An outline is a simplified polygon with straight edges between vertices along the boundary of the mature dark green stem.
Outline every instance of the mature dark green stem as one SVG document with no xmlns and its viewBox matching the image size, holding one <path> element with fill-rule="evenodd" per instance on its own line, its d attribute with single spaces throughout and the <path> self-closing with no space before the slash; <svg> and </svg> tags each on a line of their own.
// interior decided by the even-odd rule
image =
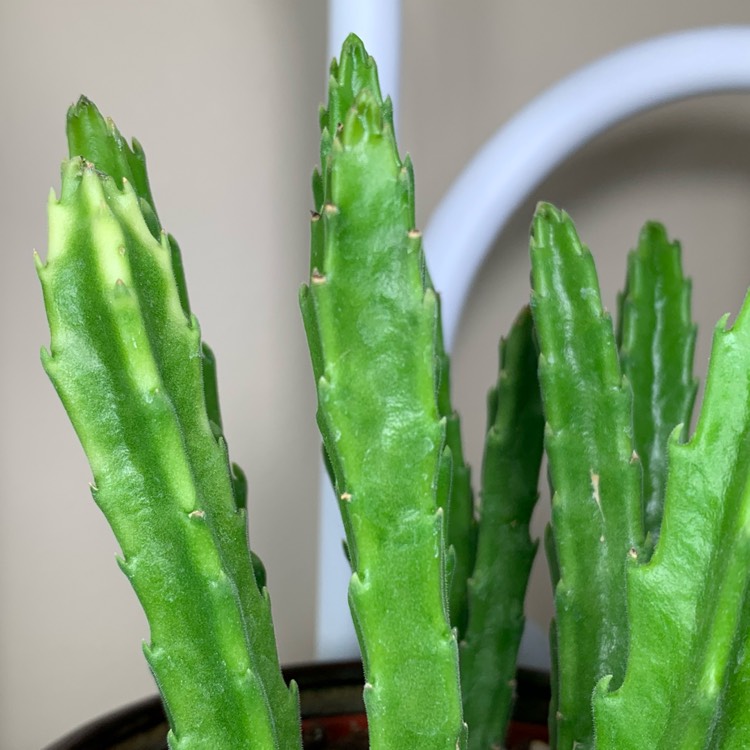
<svg viewBox="0 0 750 750">
<path fill-rule="evenodd" d="M 640 555 L 644 542 L 640 492 L 641 468 L 633 449 L 630 386 L 622 380 L 611 320 L 602 309 L 597 279 L 590 252 L 582 246 L 568 217 L 547 204 L 540 205 L 534 219 L 531 244 L 532 278 L 532 307 L 540 348 L 539 372 L 546 418 L 546 444 L 553 495 L 552 522 L 559 578 L 555 588 L 557 661 L 555 733 L 558 750 L 594 747 L 591 692 L 601 677 L 611 674 L 616 685 L 624 678 L 629 636 L 625 593 L 626 573 Z"/>
<path fill-rule="evenodd" d="M 676 425 L 682 425 L 681 435 L 686 436 L 698 385 L 692 371 L 696 331 L 690 312 L 690 281 L 684 277 L 681 268 L 679 243 L 669 243 L 664 226 L 649 222 L 642 230 L 637 248 L 629 254 L 626 288 L 620 299 L 618 338 L 622 368 L 633 390 L 633 441 L 643 467 L 643 496 L 645 529 L 651 549 L 657 542 L 662 519 L 667 471 L 667 442 Z"/>
<path fill-rule="evenodd" d="M 626 678 L 621 686 L 613 685 L 608 677 L 602 680 L 593 699 L 598 750 L 627 750 L 646 747 L 662 750 L 685 748 L 700 750 L 737 750 L 750 746 L 750 718 L 747 695 L 750 678 L 750 424 L 750 302 L 747 298 L 734 326 L 726 328 L 726 316 L 716 328 L 703 405 L 695 434 L 686 444 L 675 430 L 668 444 L 668 474 L 661 536 L 651 561 L 629 571 L 628 588 L 631 639 Z"/>
<path fill-rule="evenodd" d="M 506 340 L 501 341 L 499 375 L 496 387 L 491 390 L 488 401 L 488 425 L 482 473 L 481 513 L 476 564 L 469 583 L 469 621 L 465 639 L 461 644 L 461 673 L 465 716 L 469 729 L 469 750 L 481 750 L 503 746 L 514 697 L 516 660 L 525 621 L 523 613 L 526 588 L 537 545 L 530 537 L 529 524 L 538 493 L 539 470 L 542 456 L 544 420 L 536 371 L 538 358 L 530 312 L 527 308 L 519 316 Z"/>
<path fill-rule="evenodd" d="M 451 625 L 456 629 L 459 640 L 463 638 L 468 623 L 468 581 L 475 564 L 477 537 L 477 527 L 474 511 L 474 504 L 470 470 L 464 459 L 460 419 L 451 402 L 450 369 L 450 359 L 444 348 L 442 333 L 442 323 L 439 313 L 437 330 L 438 402 L 439 414 L 446 422 L 446 444 L 450 452 L 452 469 L 449 494 L 444 506 L 446 523 L 446 543 L 452 564 L 449 582 L 449 610 Z M 438 295 L 438 314 L 440 311 L 440 300 Z"/>
</svg>

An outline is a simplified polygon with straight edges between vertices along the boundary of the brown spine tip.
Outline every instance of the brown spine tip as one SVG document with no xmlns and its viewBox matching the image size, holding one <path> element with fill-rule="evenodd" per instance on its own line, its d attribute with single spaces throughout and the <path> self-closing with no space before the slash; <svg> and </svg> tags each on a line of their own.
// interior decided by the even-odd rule
<svg viewBox="0 0 750 750">
<path fill-rule="evenodd" d="M 310 213 L 312 222 L 315 222 L 319 220 L 321 215 L 320 213 L 314 210 L 311 210 Z"/>
</svg>

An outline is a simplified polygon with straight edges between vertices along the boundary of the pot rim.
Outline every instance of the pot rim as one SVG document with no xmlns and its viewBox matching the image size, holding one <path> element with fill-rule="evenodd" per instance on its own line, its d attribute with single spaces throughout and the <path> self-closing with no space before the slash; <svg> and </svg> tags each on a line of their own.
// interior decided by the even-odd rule
<svg viewBox="0 0 750 750">
<path fill-rule="evenodd" d="M 321 662 L 287 666 L 282 670 L 286 681 L 295 680 L 299 689 L 302 719 L 347 714 L 364 714 L 362 694 L 364 676 L 361 663 L 357 661 L 341 662 Z M 90 721 L 48 746 L 44 750 L 99 750 L 116 746 L 139 733 L 163 733 L 166 720 L 160 697 L 156 694 L 133 702 Z M 519 667 L 516 680 L 516 699 L 513 712 L 513 721 L 525 724 L 546 725 L 550 691 L 550 679 L 548 673 Z"/>
</svg>

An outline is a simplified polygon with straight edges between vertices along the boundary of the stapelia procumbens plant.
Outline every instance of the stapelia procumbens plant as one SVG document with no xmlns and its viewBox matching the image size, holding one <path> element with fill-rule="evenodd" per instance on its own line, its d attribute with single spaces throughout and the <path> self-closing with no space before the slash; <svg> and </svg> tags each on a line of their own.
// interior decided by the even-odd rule
<svg viewBox="0 0 750 750">
<path fill-rule="evenodd" d="M 143 153 L 136 142 L 132 151 L 111 122 L 105 122 L 91 103 L 83 98 L 67 115 L 71 159 L 63 165 L 61 198 L 49 197 L 50 239 L 46 264 L 37 263 L 51 331 L 51 347 L 41 358 L 70 416 L 90 462 L 94 478 L 92 494 L 112 526 L 122 551 L 120 566 L 131 581 L 149 621 L 151 639 L 144 649 L 171 721 L 170 746 L 176 750 L 245 747 L 250 736 L 255 748 L 300 747 L 296 691 L 284 684 L 279 670 L 267 591 L 256 580 L 247 543 L 244 476 L 229 463 L 214 386 L 214 360 L 188 307 L 178 245 L 160 226 L 148 186 Z"/>
<path fill-rule="evenodd" d="M 687 440 L 696 384 L 691 371 L 695 333 L 678 247 L 658 224 L 647 225 L 630 260 L 616 328 L 602 306 L 593 261 L 566 215 L 542 203 L 531 227 L 532 298 L 500 345 L 499 375 L 489 395 L 487 432 L 477 507 L 462 449 L 460 423 L 450 400 L 450 364 L 442 342 L 439 298 L 430 281 L 415 216 L 413 169 L 396 146 L 390 101 L 382 99 L 374 62 L 352 35 L 331 68 L 327 106 L 321 110 L 320 168 L 314 174 L 310 278 L 299 295 L 318 396 L 318 417 L 329 471 L 339 500 L 352 572 L 349 600 L 363 655 L 370 742 L 378 750 L 485 750 L 503 746 L 513 701 L 515 662 L 523 627 L 523 600 L 536 545 L 528 534 L 544 444 L 553 492 L 552 520 L 545 540 L 555 591 L 550 731 L 553 748 L 606 750 L 750 748 L 750 675 L 748 671 L 750 536 L 750 315 L 745 306 L 732 328 L 719 324 L 698 430 Z M 121 564 L 146 612 L 151 632 L 145 653 L 167 708 L 172 750 L 300 748 L 298 699 L 280 675 L 263 567 L 247 545 L 245 476 L 229 459 L 219 409 L 214 358 L 190 309 L 179 247 L 158 220 L 139 144 L 129 145 L 85 98 L 68 115 L 69 160 L 63 164 L 61 194 L 50 198 L 50 240 L 46 263 L 36 260 L 52 335 L 42 360 L 69 414 L 92 466 L 94 498 L 107 517 L 122 549 Z"/>
<path fill-rule="evenodd" d="M 569 218 L 549 205 L 541 205 L 534 220 L 531 244 L 534 317 L 541 351 L 539 371 L 547 423 L 545 440 L 554 497 L 548 546 L 555 581 L 554 674 L 550 726 L 554 748 L 696 748 L 732 750 L 750 746 L 748 661 L 750 553 L 750 485 L 750 314 L 748 297 L 734 325 L 728 329 L 726 317 L 717 325 L 703 403 L 695 434 L 684 442 L 696 389 L 691 367 L 695 330 L 689 315 L 689 284 L 682 276 L 677 245 L 668 242 L 662 226 L 646 225 L 637 248 L 630 256 L 625 294 L 621 297 L 618 341 L 602 305 L 591 254 L 581 243 Z"/>
</svg>

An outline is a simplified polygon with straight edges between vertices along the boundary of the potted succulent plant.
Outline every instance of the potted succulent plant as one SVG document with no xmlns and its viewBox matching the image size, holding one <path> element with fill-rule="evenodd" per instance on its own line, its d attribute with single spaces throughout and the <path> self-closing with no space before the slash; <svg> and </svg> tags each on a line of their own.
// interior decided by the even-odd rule
<svg viewBox="0 0 750 750">
<path fill-rule="evenodd" d="M 478 512 L 462 450 L 459 420 L 450 403 L 449 361 L 442 344 L 439 301 L 426 268 L 415 217 L 413 167 L 396 149 L 390 102 L 381 98 L 375 64 L 354 36 L 331 67 L 328 104 L 321 112 L 321 164 L 313 179 L 310 280 L 299 295 L 318 396 L 318 419 L 329 470 L 340 504 L 352 572 L 349 600 L 362 651 L 369 743 L 374 749 L 502 747 L 516 691 L 516 656 L 522 630 L 525 587 L 536 546 L 528 534 L 544 445 L 554 494 L 551 526 L 545 541 L 555 590 L 550 741 L 555 748 L 740 748 L 750 746 L 748 627 L 750 377 L 750 314 L 743 309 L 733 327 L 718 326 L 699 427 L 685 443 L 696 387 L 691 368 L 695 333 L 689 310 L 690 287 L 680 268 L 679 248 L 658 224 L 647 225 L 630 260 L 616 330 L 601 303 L 593 261 L 564 212 L 540 204 L 531 229 L 532 297 L 501 346 L 498 381 L 492 389 Z M 69 161 L 64 164 L 61 195 L 50 199 L 50 243 L 46 263 L 37 260 L 51 332 L 51 347 L 42 360 L 73 422 L 93 469 L 92 495 L 109 520 L 122 550 L 121 564 L 146 612 L 152 635 L 144 650 L 166 709 L 171 750 L 301 747 L 298 687 L 281 676 L 264 570 L 246 542 L 245 477 L 229 458 L 222 432 L 214 359 L 190 310 L 179 247 L 160 227 L 139 144 L 129 145 L 85 98 L 68 116 Z"/>
</svg>

